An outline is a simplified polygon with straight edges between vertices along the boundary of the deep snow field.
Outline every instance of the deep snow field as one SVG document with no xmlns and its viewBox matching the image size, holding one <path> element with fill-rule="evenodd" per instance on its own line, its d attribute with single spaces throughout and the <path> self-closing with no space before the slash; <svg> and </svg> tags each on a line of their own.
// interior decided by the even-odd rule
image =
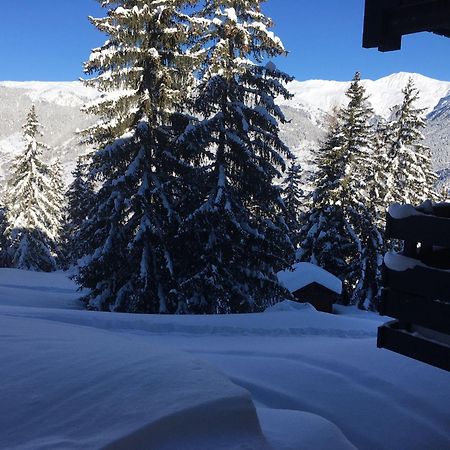
<svg viewBox="0 0 450 450">
<path fill-rule="evenodd" d="M 0 449 L 63 449 L 236 450 L 346 450 L 350 449 L 393 450 L 450 450 L 450 374 L 440 370 L 376 347 L 376 331 L 383 318 L 351 308 L 338 307 L 338 316 L 319 313 L 310 306 L 284 302 L 262 314 L 219 316 L 152 316 L 86 312 L 77 301 L 80 294 L 65 273 L 43 274 L 0 268 Z"/>
</svg>

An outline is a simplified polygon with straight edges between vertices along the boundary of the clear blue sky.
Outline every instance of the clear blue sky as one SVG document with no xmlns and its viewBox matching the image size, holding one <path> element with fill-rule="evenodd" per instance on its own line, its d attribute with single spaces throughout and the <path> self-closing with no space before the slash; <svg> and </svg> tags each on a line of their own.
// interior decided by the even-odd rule
<svg viewBox="0 0 450 450">
<path fill-rule="evenodd" d="M 420 34 L 404 38 L 402 51 L 382 54 L 374 50 L 361 49 L 364 0 L 268 0 L 264 9 L 274 19 L 276 26 L 274 31 L 280 36 L 290 53 L 288 57 L 277 61 L 278 66 L 301 80 L 308 79 L 327 79 L 346 80 L 351 78 L 356 70 L 360 70 L 364 78 L 376 78 L 400 71 L 418 72 L 437 79 L 450 80 L 450 40 L 427 33 Z M 97 0 L 18 0 L 13 2 L 2 2 L 0 20 L 0 80 L 73 80 L 82 76 L 82 62 L 88 58 L 90 49 L 103 43 L 105 38 L 94 29 L 86 19 L 88 15 L 103 15 Z"/>
</svg>

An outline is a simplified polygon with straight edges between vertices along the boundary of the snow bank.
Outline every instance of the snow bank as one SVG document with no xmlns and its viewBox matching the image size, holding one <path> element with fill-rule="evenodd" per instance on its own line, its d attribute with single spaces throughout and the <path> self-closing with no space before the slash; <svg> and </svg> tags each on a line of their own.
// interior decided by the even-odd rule
<svg viewBox="0 0 450 450">
<path fill-rule="evenodd" d="M 0 449 L 82 449 L 91 448 L 173 450 L 270 450 L 338 450 L 447 449 L 450 441 L 450 373 L 375 347 L 377 328 L 383 320 L 376 314 L 338 306 L 339 315 L 322 314 L 307 306 L 293 308 L 289 301 L 266 313 L 222 316 L 161 316 L 102 313 L 68 309 L 71 301 L 64 295 L 72 289 L 73 300 L 78 295 L 73 284 L 60 273 L 42 274 L 0 269 Z M 53 287 L 62 289 L 59 304 Z M 28 294 L 33 288 L 36 295 L 35 300 Z"/>
<path fill-rule="evenodd" d="M 290 410 L 263 408 L 258 409 L 258 416 L 264 429 L 270 443 L 274 449 L 291 450 L 308 449 L 333 450 L 357 450 L 355 446 L 349 441 L 338 427 L 332 423 L 317 415 L 300 411 Z"/>
<path fill-rule="evenodd" d="M 280 271 L 277 275 L 280 282 L 283 286 L 287 288 L 290 292 L 294 292 L 314 282 L 315 282 L 329 289 L 338 294 L 342 294 L 342 281 L 322 268 L 311 263 L 301 262 L 293 265 L 291 270 Z"/>
<path fill-rule="evenodd" d="M 1 339 L 0 348 L 1 407 L 0 412 L 0 448 L 17 449 L 84 449 L 91 448 L 173 450 L 178 449 L 206 450 L 215 449 L 267 449 L 250 395 L 243 389 L 235 385 L 209 365 L 148 339 L 109 333 L 91 328 L 76 327 L 49 321 L 12 317 L 2 314 L 0 318 Z"/>
<path fill-rule="evenodd" d="M 20 308 L 8 307 L 8 315 L 18 318 L 50 320 L 54 322 L 64 323 L 68 325 L 88 327 L 114 332 L 137 334 L 144 334 L 148 336 L 185 336 L 203 338 L 253 337 L 291 338 L 308 337 L 352 338 L 376 338 L 376 330 L 373 326 L 369 327 L 361 318 L 341 316 L 339 320 L 334 320 L 333 316 L 327 317 L 310 307 L 299 310 L 295 314 L 291 308 L 282 306 L 286 311 L 280 311 L 276 314 L 261 313 L 261 314 L 183 316 L 120 314 L 115 314 L 99 312 L 71 311 L 60 309 L 30 308 Z M 0 305 L 0 315 L 2 310 Z"/>
<path fill-rule="evenodd" d="M 292 311 L 315 312 L 316 310 L 311 304 L 307 303 L 301 303 L 294 301 L 289 300 L 285 300 L 278 303 L 266 309 L 265 312 L 281 312 Z"/>
<path fill-rule="evenodd" d="M 32 272 L 14 269 L 0 269 L 0 305 L 22 306 L 65 309 L 84 309 L 79 299 L 82 293 L 77 292 L 77 287 L 75 283 L 68 278 L 66 273 L 61 272 L 53 273 Z"/>
</svg>

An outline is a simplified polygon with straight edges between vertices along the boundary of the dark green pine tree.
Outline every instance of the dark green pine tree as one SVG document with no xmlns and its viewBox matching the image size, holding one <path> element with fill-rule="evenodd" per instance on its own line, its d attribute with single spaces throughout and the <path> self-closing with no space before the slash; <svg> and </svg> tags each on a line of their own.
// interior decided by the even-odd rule
<svg viewBox="0 0 450 450">
<path fill-rule="evenodd" d="M 7 217 L 8 225 L 7 234 L 10 241 L 10 256 L 12 266 L 21 269 L 44 271 L 51 271 L 57 269 L 58 248 L 57 243 L 59 236 L 61 207 L 54 189 L 53 177 L 51 169 L 41 161 L 40 157 L 43 149 L 49 149 L 46 145 L 36 140 L 40 134 L 40 127 L 34 105 L 27 116 L 27 120 L 23 128 L 23 135 L 25 143 L 25 151 L 16 158 L 12 164 L 11 173 L 7 186 L 7 202 L 8 206 Z"/>
<path fill-rule="evenodd" d="M 292 78 L 277 70 L 274 64 L 261 65 L 263 58 L 286 54 L 280 40 L 270 31 L 271 21 L 261 11 L 261 0 L 207 0 L 195 19 L 203 28 L 194 52 L 204 53 L 194 111 L 202 119 L 189 127 L 179 142 L 191 146 L 195 141 L 200 159 L 204 161 L 197 175 L 197 191 L 206 193 L 201 202 L 181 224 L 180 241 L 186 243 L 183 252 L 186 256 L 181 287 L 188 302 L 188 311 L 199 313 L 225 313 L 255 311 L 286 296 L 285 290 L 278 284 L 276 272 L 288 266 L 293 260 L 294 253 L 284 219 L 284 208 L 279 189 L 274 182 L 285 168 L 284 158 L 292 155 L 279 136 L 279 122 L 285 122 L 284 115 L 273 99 L 278 96 L 290 98 L 284 84 Z"/>
<path fill-rule="evenodd" d="M 99 101 L 88 106 L 85 110 L 102 118 L 99 124 L 86 131 L 97 148 L 90 165 L 90 178 L 100 186 L 95 196 L 95 207 L 83 227 L 82 234 L 86 238 L 88 247 L 94 249 L 79 270 L 77 281 L 91 292 L 84 298 L 88 307 L 101 310 L 154 313 L 177 312 L 180 307 L 174 270 L 176 251 L 171 244 L 180 219 L 174 206 L 177 200 L 177 176 L 188 163 L 179 156 L 174 145 L 174 123 L 182 123 L 185 100 L 193 85 L 192 67 L 194 57 L 186 53 L 186 45 L 190 38 L 189 20 L 183 12 L 189 1 L 177 0 L 101 0 L 102 6 L 108 8 L 107 18 L 89 19 L 101 31 L 109 36 L 103 47 L 94 50 L 85 66 L 86 73 L 98 75 L 85 83 L 105 93 Z"/>
<path fill-rule="evenodd" d="M 0 206 L 0 267 L 9 267 L 10 263 L 8 254 L 9 244 L 7 234 L 8 223 L 7 220 L 7 211 L 4 206 Z"/>
<path fill-rule="evenodd" d="M 380 119 L 377 124 L 373 138 L 373 143 L 372 147 L 373 153 L 371 170 L 368 173 L 369 177 L 368 182 L 369 189 L 368 206 L 374 223 L 376 224 L 382 243 L 379 250 L 380 258 L 388 251 L 392 250 L 398 246 L 398 241 L 391 240 L 385 238 L 386 218 L 388 207 L 396 202 L 395 183 L 395 175 L 389 148 L 389 123 Z M 381 268 L 379 268 L 377 279 L 378 284 L 381 285 Z"/>
<path fill-rule="evenodd" d="M 417 205 L 428 199 L 433 200 L 438 197 L 435 191 L 435 184 L 438 176 L 433 173 L 431 165 L 431 156 L 429 148 L 424 145 L 422 131 L 426 125 L 423 115 L 425 111 L 413 107 L 419 96 L 419 92 L 414 86 L 413 80 L 411 78 L 403 91 L 404 96 L 403 103 L 393 110 L 393 118 L 389 126 L 389 145 L 394 182 L 394 197 L 397 203 L 407 203 Z"/>
<path fill-rule="evenodd" d="M 73 179 L 66 192 L 66 197 L 67 205 L 64 220 L 63 245 L 64 243 L 66 265 L 70 266 L 77 263 L 78 259 L 89 253 L 88 243 L 89 241 L 88 236 L 82 236 L 81 232 L 85 223 L 88 219 L 91 211 L 94 206 L 95 195 L 92 183 L 87 178 L 87 157 L 79 157 L 72 173 Z"/>
<path fill-rule="evenodd" d="M 289 228 L 291 240 L 294 246 L 297 247 L 299 243 L 300 236 L 302 207 L 303 209 L 305 202 L 305 194 L 302 188 L 302 169 L 299 163 L 294 159 L 293 159 L 288 169 L 287 174 L 282 184 L 282 196 L 286 210 L 286 222 Z"/>
<path fill-rule="evenodd" d="M 368 183 L 369 189 L 369 200 L 368 204 L 379 230 L 384 230 L 385 226 L 385 220 L 388 207 L 395 202 L 395 175 L 389 149 L 389 123 L 380 119 L 377 124 L 374 132 L 372 148 L 373 155 L 372 160 L 372 166 L 369 175 Z"/>
<path fill-rule="evenodd" d="M 50 177 L 52 184 L 52 188 L 53 186 L 52 192 L 56 202 L 61 205 L 61 212 L 64 208 L 65 202 L 65 191 L 66 189 L 63 178 L 63 168 L 61 162 L 59 158 L 57 158 L 54 163 L 49 166 Z"/>
<path fill-rule="evenodd" d="M 339 112 L 338 122 L 331 132 L 324 146 L 318 153 L 317 162 L 318 170 L 314 195 L 314 204 L 308 221 L 302 232 L 304 237 L 299 254 L 301 258 L 318 264 L 342 279 L 345 287 L 346 301 L 362 308 L 373 308 L 377 301 L 379 293 L 378 278 L 382 240 L 370 208 L 370 196 L 373 178 L 373 134 L 372 125 L 373 113 L 368 104 L 364 88 L 360 81 L 360 76 L 357 72 L 346 94 L 349 99 L 348 106 Z"/>
<path fill-rule="evenodd" d="M 347 219 L 343 205 L 342 183 L 345 177 L 346 169 L 345 159 L 343 153 L 345 149 L 340 125 L 336 122 L 331 129 L 325 142 L 315 153 L 315 161 L 317 168 L 313 182 L 315 186 L 312 197 L 312 206 L 310 211 L 306 213 L 300 234 L 300 247 L 297 253 L 297 260 L 310 262 L 323 268 L 341 279 L 343 283 L 343 303 L 349 303 L 354 287 L 358 280 L 360 262 L 359 257 L 359 243 L 354 238 L 354 231 Z"/>
<path fill-rule="evenodd" d="M 55 233 L 56 238 L 55 242 L 57 246 L 57 251 L 58 259 L 57 263 L 59 267 L 65 267 L 65 261 L 63 237 L 64 217 L 66 209 L 66 204 L 65 191 L 66 189 L 63 178 L 63 168 L 60 160 L 58 157 L 53 164 L 49 166 L 49 175 L 52 188 L 49 194 L 51 196 L 50 201 L 56 206 L 57 214 L 54 233 Z"/>
</svg>

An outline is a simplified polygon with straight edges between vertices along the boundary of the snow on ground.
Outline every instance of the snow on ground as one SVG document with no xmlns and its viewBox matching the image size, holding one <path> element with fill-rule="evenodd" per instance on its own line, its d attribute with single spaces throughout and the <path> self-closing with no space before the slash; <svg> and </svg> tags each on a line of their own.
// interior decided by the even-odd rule
<svg viewBox="0 0 450 450">
<path fill-rule="evenodd" d="M 383 318 L 351 308 L 337 307 L 338 315 L 322 314 L 307 305 L 286 302 L 263 314 L 219 316 L 157 316 L 102 313 L 79 310 L 76 288 L 64 273 L 44 274 L 0 269 L 0 449 L 98 449 L 209 450 L 213 449 L 284 450 L 304 449 L 443 450 L 450 448 L 450 374 L 440 370 L 376 347 L 376 330 Z"/>
<path fill-rule="evenodd" d="M 83 309 L 83 305 L 79 300 L 81 293 L 77 292 L 77 288 L 71 280 L 63 273 L 55 273 L 27 272 L 14 269 L 0 269 L 0 306 L 18 306 L 29 307 L 35 306 L 43 308 Z"/>
</svg>

